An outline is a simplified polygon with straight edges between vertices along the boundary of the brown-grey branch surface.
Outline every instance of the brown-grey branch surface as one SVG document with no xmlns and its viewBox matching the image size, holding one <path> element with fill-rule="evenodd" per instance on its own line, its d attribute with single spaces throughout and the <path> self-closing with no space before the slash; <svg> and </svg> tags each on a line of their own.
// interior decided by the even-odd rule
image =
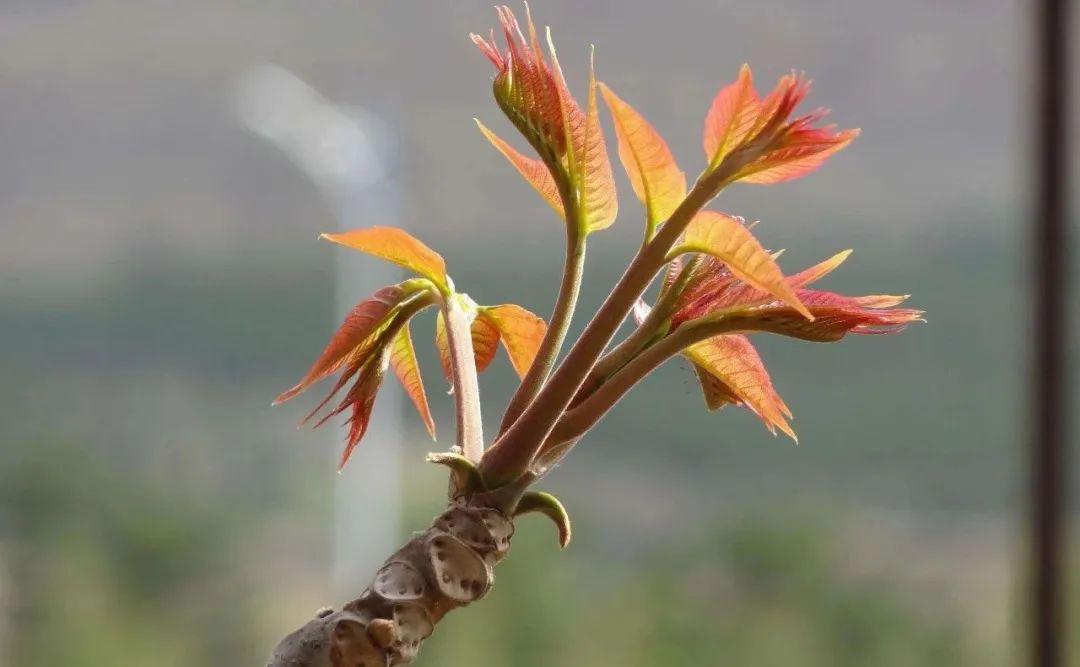
<svg viewBox="0 0 1080 667">
<path fill-rule="evenodd" d="M 507 555 L 514 530 L 513 520 L 497 509 L 462 501 L 453 501 L 428 529 L 416 535 L 390 556 L 375 573 L 370 585 L 355 599 L 347 603 L 339 610 L 324 609 L 302 627 L 284 638 L 274 651 L 267 667 L 377 667 L 410 663 L 423 642 L 446 613 L 480 599 L 489 591 L 494 581 L 493 568 Z"/>
</svg>

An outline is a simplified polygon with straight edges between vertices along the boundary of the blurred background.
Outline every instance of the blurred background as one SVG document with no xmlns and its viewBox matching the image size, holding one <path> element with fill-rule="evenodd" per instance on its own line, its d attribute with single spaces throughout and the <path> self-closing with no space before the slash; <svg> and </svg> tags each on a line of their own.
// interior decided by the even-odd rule
<svg viewBox="0 0 1080 667">
<path fill-rule="evenodd" d="M 483 304 L 514 301 L 547 316 L 561 269 L 562 229 L 550 211 L 475 131 L 472 116 L 511 136 L 490 96 L 491 68 L 466 37 L 496 24 L 490 2 L 153 2 L 7 0 L 0 5 L 0 541 L 0 665 L 259 665 L 276 641 L 322 607 L 358 594 L 374 554 L 424 525 L 441 507 L 445 474 L 422 462 L 432 445 L 390 381 L 379 399 L 379 421 L 342 476 L 335 475 L 341 432 L 294 430 L 305 404 L 270 409 L 270 400 L 307 370 L 350 302 L 396 277 L 363 256 L 339 253 L 315 236 L 343 225 L 400 224 L 445 254 L 456 284 Z M 799 269 L 847 247 L 856 253 L 825 287 L 848 293 L 911 293 L 930 321 L 892 338 L 853 338 L 832 346 L 760 338 L 775 383 L 795 413 L 801 446 L 771 437 L 746 410 L 706 413 L 689 368 L 673 361 L 631 394 L 542 486 L 561 497 L 575 520 L 574 542 L 560 554 L 547 521 L 525 519 L 489 599 L 446 620 L 421 655 L 424 665 L 998 666 L 1025 660 L 1025 384 L 1027 380 L 1030 22 L 1027 3 L 992 0 L 885 2 L 631 2 L 535 1 L 537 23 L 552 25 L 571 84 L 582 95 L 590 43 L 596 43 L 598 76 L 661 129 L 690 177 L 701 167 L 700 127 L 713 94 L 749 61 L 763 88 L 794 66 L 816 79 L 810 104 L 831 106 L 838 124 L 863 128 L 861 139 L 812 177 L 775 188 L 737 187 L 719 200 L 724 209 L 762 222 L 756 231 L 767 247 L 785 248 L 784 269 Z M 593 237 L 578 324 L 598 305 L 640 240 L 640 209 L 619 169 L 622 216 L 613 229 Z M 445 448 L 454 428 L 426 321 L 414 330 Z M 1080 665 L 1080 536 L 1075 495 L 1070 510 L 1071 665 Z M 514 384 L 505 357 L 481 378 L 491 430 Z M 364 474 L 383 484 L 376 497 L 362 495 Z M 1068 473 L 1078 489 L 1080 456 Z"/>
</svg>

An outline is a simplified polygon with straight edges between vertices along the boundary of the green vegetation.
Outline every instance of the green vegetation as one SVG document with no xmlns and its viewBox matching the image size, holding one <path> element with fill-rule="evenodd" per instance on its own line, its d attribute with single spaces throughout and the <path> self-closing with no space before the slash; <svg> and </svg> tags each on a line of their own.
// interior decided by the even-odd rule
<svg viewBox="0 0 1080 667">
<path fill-rule="evenodd" d="M 2 549 L 10 643 L 6 648 L 11 665 L 203 665 L 251 663 L 254 640 L 260 633 L 246 604 L 253 581 L 245 575 L 237 543 L 229 536 L 243 520 L 209 498 L 199 499 L 180 489 L 148 484 L 111 468 L 90 450 L 70 444 L 42 442 L 18 449 L 0 471 L 0 503 L 3 528 Z"/>
<path fill-rule="evenodd" d="M 512 557 L 500 571 L 500 586 L 472 612 L 447 620 L 456 629 L 433 636 L 426 660 L 432 664 L 482 664 L 488 666 L 594 665 L 603 655 L 622 666 L 714 664 L 826 666 L 941 667 L 1008 664 L 1002 647 L 973 646 L 963 612 L 937 600 L 921 598 L 887 577 L 852 574 L 841 521 L 821 519 L 826 513 L 764 511 L 724 520 L 693 543 L 662 541 L 605 562 L 618 564 L 593 577 L 598 551 L 623 549 L 588 541 L 560 555 L 553 546 L 548 521 L 522 521 Z M 279 631 L 253 603 L 256 589 L 271 587 L 277 554 L 257 549 L 244 535 L 261 521 L 248 510 L 224 510 L 214 498 L 195 498 L 179 489 L 147 485 L 111 470 L 88 451 L 70 444 L 41 442 L 6 460 L 0 481 L 5 581 L 10 663 L 19 666 L 110 665 L 123 653 L 124 663 L 141 666 L 259 664 L 266 641 Z M 439 504 L 435 497 L 409 511 L 419 518 Z M 474 636 L 498 637 L 480 657 Z"/>
</svg>

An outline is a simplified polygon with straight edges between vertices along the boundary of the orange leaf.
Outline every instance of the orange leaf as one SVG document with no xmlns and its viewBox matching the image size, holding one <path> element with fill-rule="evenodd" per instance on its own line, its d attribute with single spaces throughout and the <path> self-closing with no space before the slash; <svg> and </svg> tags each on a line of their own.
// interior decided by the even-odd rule
<svg viewBox="0 0 1080 667">
<path fill-rule="evenodd" d="M 431 438 L 435 440 L 435 426 L 429 407 L 412 340 L 408 323 L 404 323 L 392 341 L 390 351 L 390 367 L 406 391 L 420 415 Z"/>
<path fill-rule="evenodd" d="M 479 373 L 485 371 L 492 361 L 497 351 L 500 338 L 499 330 L 491 323 L 479 317 L 474 317 L 470 327 L 470 331 L 474 355 L 474 362 Z M 435 338 L 441 366 L 444 375 L 449 381 L 452 377 L 452 366 L 444 316 L 441 310 L 436 318 L 436 334 Z"/>
<path fill-rule="evenodd" d="M 668 218 L 686 196 L 686 185 L 685 174 L 679 169 L 669 148 L 661 136 L 641 115 L 601 82 L 600 90 L 611 113 L 616 131 L 619 156 L 636 195 L 646 206 L 647 221 L 651 229 Z"/>
<path fill-rule="evenodd" d="M 380 333 L 389 325 L 394 309 L 410 296 L 410 292 L 399 285 L 395 285 L 382 288 L 356 306 L 347 316 L 322 353 L 299 383 L 281 395 L 274 401 L 275 405 L 289 400 L 320 380 L 332 374 L 343 366 L 354 364 L 370 353 Z"/>
<path fill-rule="evenodd" d="M 855 297 L 851 299 L 858 305 L 867 308 L 879 309 L 895 307 L 908 299 L 911 295 L 867 295 L 869 296 Z"/>
<path fill-rule="evenodd" d="M 413 271 L 430 280 L 443 290 L 447 290 L 447 281 L 445 261 L 440 255 L 419 240 L 401 229 L 390 227 L 371 227 L 338 234 L 322 234 L 321 237 L 332 242 L 369 254 L 394 263 Z"/>
<path fill-rule="evenodd" d="M 587 110 L 584 114 L 570 94 L 549 32 L 547 38 L 551 55 L 565 132 L 570 139 L 567 143 L 566 162 L 568 172 L 576 184 L 577 210 L 584 232 L 589 233 L 607 228 L 614 222 L 617 214 L 618 204 L 612 171 L 604 140 L 597 107 L 595 74 L 591 56 Z"/>
<path fill-rule="evenodd" d="M 586 229 L 590 232 L 605 229 L 613 223 L 617 216 L 618 204 L 613 175 L 600 121 L 596 96 L 596 82 L 592 54 L 590 60 L 588 99 L 584 134 L 580 139 L 574 134 L 573 139 L 580 142 L 580 146 L 575 145 L 575 156 L 580 156 L 578 166 L 581 171 L 580 181 L 581 193 L 580 207 L 585 216 Z"/>
<path fill-rule="evenodd" d="M 704 367 L 692 362 L 692 367 L 699 381 L 708 411 L 715 411 L 729 404 L 739 405 L 739 399 L 720 379 L 713 375 Z"/>
<path fill-rule="evenodd" d="M 712 255 L 724 262 L 736 277 L 753 286 L 766 291 L 789 304 L 808 319 L 814 318 L 800 302 L 794 291 L 785 279 L 778 265 L 739 219 L 712 211 L 700 211 L 687 226 L 681 245 L 673 252 L 680 254 L 687 252 L 700 252 Z"/>
<path fill-rule="evenodd" d="M 724 382 L 715 376 L 703 366 L 691 362 L 690 366 L 694 369 L 692 374 L 698 376 L 698 382 L 701 386 L 701 394 L 705 401 L 705 407 L 708 411 L 713 412 L 727 405 L 739 405 L 740 401 L 738 396 L 735 396 Z"/>
<path fill-rule="evenodd" d="M 736 81 L 721 89 L 714 99 L 706 118 L 703 137 L 703 146 L 710 168 L 716 166 L 735 148 L 750 138 L 761 113 L 761 103 L 754 87 L 750 67 L 745 64 L 741 68 Z"/>
<path fill-rule="evenodd" d="M 489 141 L 511 164 L 554 210 L 560 217 L 564 217 L 564 209 L 557 185 L 549 170 L 542 160 L 528 157 L 522 154 L 496 135 L 478 120 L 476 120 L 479 129 Z"/>
<path fill-rule="evenodd" d="M 474 355 L 477 371 L 481 373 L 485 371 L 496 355 L 501 336 L 498 328 L 485 319 L 478 317 L 471 323 L 471 337 L 474 351 Z"/>
<path fill-rule="evenodd" d="M 774 388 L 760 356 L 747 338 L 740 335 L 724 335 L 711 338 L 691 346 L 683 352 L 693 362 L 705 393 L 706 403 L 711 411 L 727 403 L 743 404 L 760 417 L 770 431 L 775 433 L 776 427 L 797 442 L 797 438 L 787 419 L 792 415 Z"/>
<path fill-rule="evenodd" d="M 452 370 L 453 366 L 452 362 L 443 312 L 440 310 L 436 317 L 435 343 L 444 377 L 448 380 L 452 380 L 453 372 Z"/>
<path fill-rule="evenodd" d="M 817 281 L 829 274 L 837 268 L 850 256 L 853 251 L 849 249 L 840 252 L 818 264 L 804 270 L 789 277 L 788 281 L 793 287 L 800 288 Z"/>
<path fill-rule="evenodd" d="M 477 318 L 487 320 L 497 329 L 515 371 L 521 379 L 527 374 L 534 360 L 540 345 L 547 331 L 547 326 L 543 319 L 531 312 L 515 304 L 505 304 L 481 309 Z"/>
</svg>

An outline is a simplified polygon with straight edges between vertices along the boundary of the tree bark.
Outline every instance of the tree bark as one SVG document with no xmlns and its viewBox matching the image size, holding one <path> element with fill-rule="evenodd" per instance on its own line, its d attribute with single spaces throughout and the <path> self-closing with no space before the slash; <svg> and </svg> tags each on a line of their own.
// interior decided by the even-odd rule
<svg viewBox="0 0 1080 667">
<path fill-rule="evenodd" d="M 408 664 L 415 658 L 421 645 L 444 615 L 454 609 L 465 606 L 487 594 L 493 583 L 493 568 L 507 555 L 514 529 L 513 520 L 479 495 L 453 500 L 428 529 L 409 540 L 382 564 L 368 588 L 339 611 L 322 610 L 309 622 L 283 639 L 274 650 L 266 667 L 381 667 Z"/>
</svg>

